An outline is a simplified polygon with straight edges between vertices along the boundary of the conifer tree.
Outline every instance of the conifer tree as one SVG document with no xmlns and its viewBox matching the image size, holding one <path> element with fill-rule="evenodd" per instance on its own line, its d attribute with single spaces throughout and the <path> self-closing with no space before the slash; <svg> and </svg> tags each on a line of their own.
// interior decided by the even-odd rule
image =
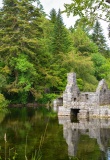
<svg viewBox="0 0 110 160">
<path fill-rule="evenodd" d="M 56 19 L 56 21 L 54 25 L 53 35 L 52 44 L 53 50 L 51 51 L 55 54 L 58 54 L 62 52 L 65 53 L 67 53 L 69 51 L 70 43 L 69 36 L 67 35 L 69 35 L 67 30 L 64 25 L 63 20 L 62 18 L 60 9 L 59 9 Z"/>
<path fill-rule="evenodd" d="M 106 41 L 106 40 L 103 34 L 103 30 L 98 20 L 97 20 L 95 24 L 93 29 L 92 38 L 93 42 L 95 42 L 99 49 L 99 52 L 104 54 L 104 51 L 105 53 L 107 48 Z"/>
<path fill-rule="evenodd" d="M 0 17 L 1 21 L 0 26 L 0 60 L 1 58 L 0 67 L 2 76 L 4 74 L 6 78 L 7 82 L 6 81 L 7 84 L 4 89 L 6 94 L 7 92 L 7 97 L 13 99 L 11 98 L 15 96 L 17 100 L 20 98 L 21 103 L 25 103 L 27 98 L 28 98 L 28 95 L 33 95 L 33 97 L 38 97 L 37 95 L 41 89 L 39 87 L 39 81 L 40 81 L 39 77 L 41 65 L 41 60 L 43 56 L 44 58 L 44 53 L 41 52 L 40 42 L 39 40 L 42 35 L 42 28 L 40 27 L 42 12 L 40 8 L 34 6 L 33 4 L 34 0 L 25 0 L 21 1 L 17 0 L 3 0 L 3 7 L 0 11 Z M 24 96 L 23 100 L 21 97 L 23 97 Z"/>
<path fill-rule="evenodd" d="M 54 8 L 50 11 L 50 15 L 49 18 L 50 16 L 50 20 L 53 24 L 54 23 L 56 22 L 57 14 L 55 9 Z"/>
<path fill-rule="evenodd" d="M 50 49 L 51 58 L 50 69 L 50 74 L 51 72 L 50 78 L 51 82 L 49 86 L 49 88 L 50 92 L 54 92 L 57 93 L 64 90 L 66 80 L 66 76 L 67 70 L 61 64 L 63 60 L 63 54 L 65 54 L 69 51 L 70 51 L 71 42 L 70 37 L 70 33 L 66 28 L 64 25 L 60 10 L 59 10 L 57 14 L 55 10 L 56 9 L 52 9 L 50 13 L 50 17 L 51 35 L 48 36 L 50 39 L 51 40 L 49 45 Z"/>
</svg>

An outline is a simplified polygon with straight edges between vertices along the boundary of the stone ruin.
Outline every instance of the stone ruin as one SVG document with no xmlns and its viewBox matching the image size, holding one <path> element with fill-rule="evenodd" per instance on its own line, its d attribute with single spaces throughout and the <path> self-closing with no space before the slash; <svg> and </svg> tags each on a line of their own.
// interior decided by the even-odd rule
<svg viewBox="0 0 110 160">
<path fill-rule="evenodd" d="M 67 76 L 67 83 L 66 88 L 63 94 L 63 96 L 55 100 L 54 101 L 54 110 L 57 111 L 59 116 L 64 116 L 71 115 L 71 113 L 76 115 L 80 118 L 95 117 L 108 117 L 106 118 L 110 117 L 110 91 L 108 88 L 106 83 L 104 79 L 103 79 L 100 81 L 96 90 L 96 92 L 80 92 L 80 91 L 77 85 L 76 78 L 76 73 L 68 73 Z"/>
</svg>

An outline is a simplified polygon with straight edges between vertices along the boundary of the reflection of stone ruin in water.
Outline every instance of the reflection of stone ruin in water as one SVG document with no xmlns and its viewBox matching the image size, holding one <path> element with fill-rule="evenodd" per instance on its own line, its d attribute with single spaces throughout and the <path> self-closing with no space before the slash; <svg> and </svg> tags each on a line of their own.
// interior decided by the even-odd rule
<svg viewBox="0 0 110 160">
<path fill-rule="evenodd" d="M 57 110 L 59 116 L 70 115 L 70 111 L 74 112 L 72 113 L 74 114 L 78 114 L 78 117 L 82 118 L 93 117 L 110 117 L 110 105 L 109 107 L 110 101 L 110 91 L 108 88 L 106 83 L 104 79 L 103 79 L 100 81 L 96 90 L 96 92 L 80 92 L 80 91 L 77 85 L 76 80 L 76 74 L 74 73 L 69 73 L 67 79 L 67 85 L 62 97 L 58 98 L 59 99 L 54 100 L 54 110 Z"/>
<path fill-rule="evenodd" d="M 82 119 L 79 123 L 71 123 L 70 121 L 70 117 L 68 116 L 60 116 L 59 119 L 59 124 L 62 124 L 63 126 L 63 135 L 65 139 L 67 144 L 68 144 L 68 155 L 71 156 L 76 156 L 78 148 L 78 143 L 81 135 L 87 135 L 91 138 L 93 138 L 97 140 L 97 143 L 100 149 L 100 151 L 107 153 L 108 151 L 108 145 L 110 137 L 110 120 L 104 119 L 92 119 L 88 121 L 86 119 Z"/>
</svg>

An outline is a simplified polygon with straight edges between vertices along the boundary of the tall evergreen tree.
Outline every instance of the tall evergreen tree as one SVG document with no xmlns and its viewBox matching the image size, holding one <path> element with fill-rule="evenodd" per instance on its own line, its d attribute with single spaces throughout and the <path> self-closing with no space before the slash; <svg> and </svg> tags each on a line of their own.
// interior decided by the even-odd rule
<svg viewBox="0 0 110 160">
<path fill-rule="evenodd" d="M 94 41 L 97 45 L 99 49 L 99 52 L 103 53 L 103 55 L 107 48 L 106 41 L 106 40 L 103 34 L 103 30 L 98 20 L 97 20 L 95 24 L 93 30 L 92 37 L 93 43 Z"/>
<path fill-rule="evenodd" d="M 55 54 L 62 53 L 60 52 L 66 53 L 68 52 L 70 47 L 70 42 L 68 34 L 69 36 L 69 34 L 67 30 L 64 25 L 63 20 L 62 18 L 60 9 L 59 9 L 56 19 L 56 21 L 54 25 L 53 35 L 52 44 L 53 50 L 51 51 Z"/>
<path fill-rule="evenodd" d="M 33 5 L 34 0 L 25 0 L 21 1 L 17 0 L 4 0 L 3 3 L 3 7 L 0 11 L 0 17 L 1 21 L 0 26 L 0 57 L 1 61 L 0 64 L 1 74 L 6 76 L 6 80 L 5 78 L 7 84 L 3 90 L 3 92 L 7 93 L 7 97 L 11 99 L 15 96 L 18 101 L 23 103 L 27 101 L 28 96 L 31 95 L 37 98 L 40 91 L 42 87 L 40 88 L 39 84 L 40 80 L 40 73 L 41 65 L 43 68 L 42 61 L 43 57 L 45 57 L 44 52 L 41 51 L 41 47 L 39 39 L 42 37 L 43 32 L 41 27 L 40 26 L 41 21 L 42 13 L 41 9 Z"/>
<path fill-rule="evenodd" d="M 55 23 L 57 18 L 57 14 L 55 9 L 54 8 L 50 11 L 50 15 L 49 18 L 50 16 L 50 21 L 53 23 Z"/>
<path fill-rule="evenodd" d="M 49 88 L 50 92 L 57 92 L 57 93 L 63 90 L 64 90 L 65 84 L 66 75 L 67 71 L 61 64 L 63 60 L 63 54 L 66 54 L 70 49 L 71 42 L 70 39 L 69 35 L 70 33 L 66 28 L 64 25 L 60 10 L 59 10 L 57 14 L 56 13 L 55 9 L 52 9 L 50 13 L 50 29 L 48 26 L 49 49 L 51 57 L 50 66 L 50 71 L 48 75 L 48 80 L 50 83 Z"/>
</svg>

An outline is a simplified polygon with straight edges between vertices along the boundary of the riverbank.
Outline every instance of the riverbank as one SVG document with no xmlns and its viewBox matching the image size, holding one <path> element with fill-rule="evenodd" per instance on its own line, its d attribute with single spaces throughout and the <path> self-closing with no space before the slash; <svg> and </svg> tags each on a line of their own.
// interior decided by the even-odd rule
<svg viewBox="0 0 110 160">
<path fill-rule="evenodd" d="M 13 107 L 16 108 L 28 107 L 32 107 L 37 108 L 38 107 L 47 106 L 45 104 L 33 103 L 28 103 L 26 104 L 9 104 L 8 107 L 9 108 Z"/>
</svg>

